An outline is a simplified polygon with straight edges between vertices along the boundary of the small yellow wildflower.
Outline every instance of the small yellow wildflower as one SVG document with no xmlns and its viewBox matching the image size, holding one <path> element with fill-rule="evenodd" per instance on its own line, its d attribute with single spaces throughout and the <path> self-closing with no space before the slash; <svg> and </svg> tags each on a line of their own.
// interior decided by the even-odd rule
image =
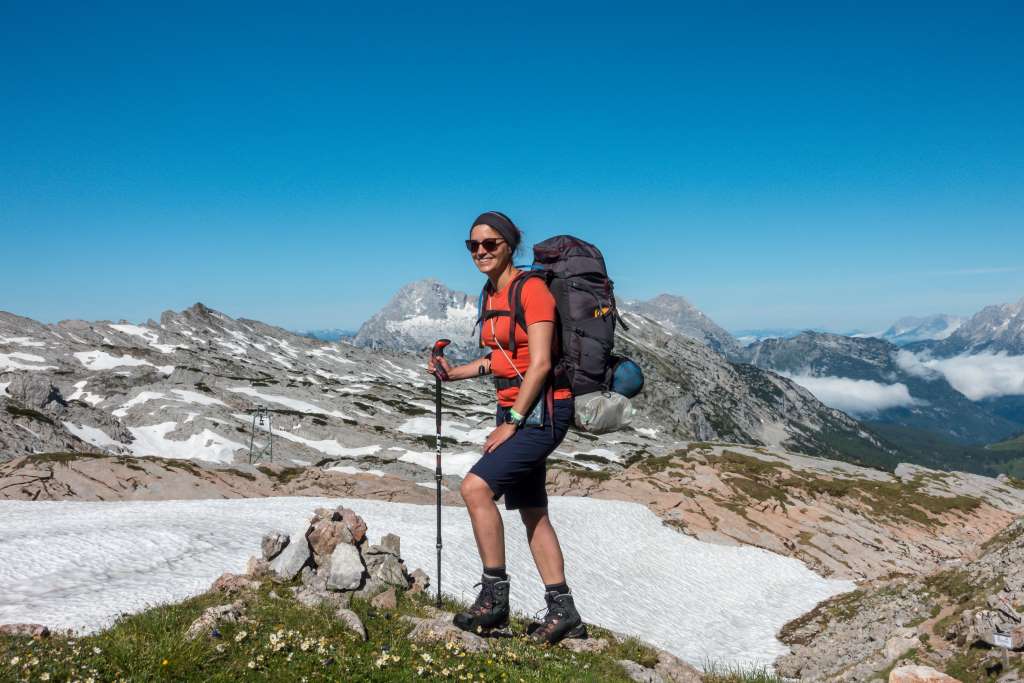
<svg viewBox="0 0 1024 683">
<path fill-rule="evenodd" d="M 169 660 L 167 659 L 163 659 L 161 665 L 165 667 L 169 665 Z"/>
</svg>

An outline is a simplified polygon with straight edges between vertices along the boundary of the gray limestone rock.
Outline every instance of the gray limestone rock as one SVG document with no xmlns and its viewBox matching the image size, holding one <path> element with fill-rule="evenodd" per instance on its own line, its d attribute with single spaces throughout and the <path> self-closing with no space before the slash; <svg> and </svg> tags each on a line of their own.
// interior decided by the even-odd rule
<svg viewBox="0 0 1024 683">
<path fill-rule="evenodd" d="M 296 577 L 311 558 L 311 552 L 309 546 L 304 537 L 304 532 L 300 532 L 289 536 L 297 539 L 290 542 L 270 564 L 276 578 L 282 581 L 289 581 Z"/>
<path fill-rule="evenodd" d="M 367 640 L 367 632 L 365 627 L 356 613 L 344 607 L 340 607 L 335 613 L 336 618 L 344 624 L 347 628 L 361 637 L 364 641 Z"/>
<path fill-rule="evenodd" d="M 623 669 L 629 678 L 638 683 L 664 683 L 664 680 L 655 670 L 647 668 L 631 660 L 618 660 L 618 663 Z"/>
<path fill-rule="evenodd" d="M 279 531 L 273 531 L 264 535 L 261 542 L 262 553 L 264 560 L 270 561 L 277 557 L 285 548 L 289 544 L 290 540 L 289 536 L 283 532 Z"/>
<path fill-rule="evenodd" d="M 329 566 L 327 578 L 327 587 L 332 590 L 345 591 L 356 590 L 362 585 L 365 572 L 364 566 L 358 550 L 355 546 L 342 543 L 336 546 L 329 559 Z"/>
</svg>

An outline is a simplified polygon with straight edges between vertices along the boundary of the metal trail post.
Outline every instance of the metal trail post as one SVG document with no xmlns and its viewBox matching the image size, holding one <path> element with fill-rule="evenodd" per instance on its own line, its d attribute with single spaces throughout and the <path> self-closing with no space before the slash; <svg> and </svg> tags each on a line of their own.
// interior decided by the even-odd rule
<svg viewBox="0 0 1024 683">
<path fill-rule="evenodd" d="M 442 447 L 442 382 L 448 380 L 448 374 L 440 364 L 444 349 L 451 341 L 447 339 L 440 339 L 435 342 L 431 353 L 435 361 L 435 397 L 436 431 L 435 443 L 436 447 L 436 468 L 435 472 L 436 488 L 436 517 L 437 521 L 436 538 L 437 562 L 437 595 L 436 604 L 439 609 L 442 605 L 441 589 L 442 530 L 441 525 L 442 479 L 441 451 Z"/>
</svg>

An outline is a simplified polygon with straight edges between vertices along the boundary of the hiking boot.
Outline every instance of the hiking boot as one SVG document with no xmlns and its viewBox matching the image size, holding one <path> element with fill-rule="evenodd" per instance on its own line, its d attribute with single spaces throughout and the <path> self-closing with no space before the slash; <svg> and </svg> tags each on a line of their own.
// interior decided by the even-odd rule
<svg viewBox="0 0 1024 683">
<path fill-rule="evenodd" d="M 545 593 L 545 601 L 547 605 L 547 611 L 542 621 L 533 623 L 528 629 L 528 634 L 535 642 L 542 643 L 555 644 L 566 638 L 587 638 L 586 628 L 574 604 L 573 596 L 569 593 L 561 594 L 551 591 Z"/>
<path fill-rule="evenodd" d="M 475 585 L 482 587 L 472 607 L 455 615 L 453 622 L 457 627 L 465 631 L 476 632 L 484 630 L 499 629 L 507 627 L 509 618 L 509 600 L 510 580 L 503 580 L 493 581 L 484 577 L 482 581 Z"/>
</svg>

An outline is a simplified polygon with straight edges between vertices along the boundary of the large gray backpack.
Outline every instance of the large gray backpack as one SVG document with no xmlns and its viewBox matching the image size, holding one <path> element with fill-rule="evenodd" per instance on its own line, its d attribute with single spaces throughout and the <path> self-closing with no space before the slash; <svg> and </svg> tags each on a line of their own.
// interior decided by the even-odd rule
<svg viewBox="0 0 1024 683">
<path fill-rule="evenodd" d="M 558 317 L 556 328 L 560 351 L 559 358 L 554 359 L 552 389 L 570 387 L 577 398 L 577 427 L 595 431 L 580 423 L 581 409 L 598 395 L 604 399 L 601 405 L 614 404 L 595 412 L 605 414 L 610 409 L 623 414 L 621 419 L 612 421 L 611 426 L 626 424 L 629 416 L 628 401 L 624 406 L 618 394 L 611 396 L 610 390 L 616 365 L 621 359 L 613 355 L 615 327 L 618 322 L 628 329 L 619 314 L 615 300 L 613 282 L 608 276 L 603 256 L 596 246 L 573 236 L 559 235 L 534 245 L 534 263 L 509 287 L 509 311 L 488 311 L 485 306 L 490 287 L 489 282 L 481 293 L 478 324 L 495 316 L 511 316 L 510 325 L 509 353 L 516 354 L 514 326 L 526 327 L 521 299 L 522 286 L 530 277 L 544 278 L 556 302 Z M 497 381 L 507 386 L 519 383 L 517 379 Z M 594 414 L 596 404 L 589 408 Z M 606 427 L 598 431 L 612 431 Z"/>
</svg>

